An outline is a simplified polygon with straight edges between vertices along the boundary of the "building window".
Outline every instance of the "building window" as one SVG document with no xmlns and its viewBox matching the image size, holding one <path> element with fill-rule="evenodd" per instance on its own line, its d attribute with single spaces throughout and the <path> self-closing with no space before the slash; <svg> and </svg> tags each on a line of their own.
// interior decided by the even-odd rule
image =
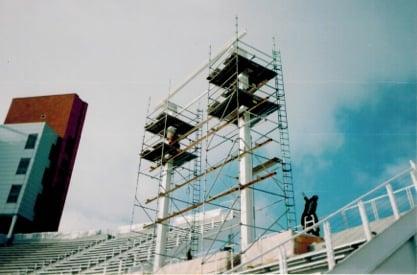
<svg viewBox="0 0 417 275">
<path fill-rule="evenodd" d="M 16 172 L 17 175 L 22 175 L 26 174 L 27 170 L 29 166 L 30 160 L 30 158 L 21 158 Z"/>
<path fill-rule="evenodd" d="M 7 203 L 16 203 L 18 199 L 21 189 L 22 185 L 12 185 L 7 199 Z"/>
<path fill-rule="evenodd" d="M 26 142 L 25 149 L 31 149 L 35 148 L 36 143 L 38 135 L 36 134 L 29 134 Z"/>
</svg>

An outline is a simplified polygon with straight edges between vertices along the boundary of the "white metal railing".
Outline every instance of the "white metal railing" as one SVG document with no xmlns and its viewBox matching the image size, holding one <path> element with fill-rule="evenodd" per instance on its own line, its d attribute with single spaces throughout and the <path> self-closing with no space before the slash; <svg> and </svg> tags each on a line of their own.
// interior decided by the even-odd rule
<svg viewBox="0 0 417 275">
<path fill-rule="evenodd" d="M 226 273 L 235 273 L 244 270 L 247 265 L 262 258 L 264 255 L 277 252 L 280 274 L 287 274 L 287 258 L 285 245 L 289 242 L 313 229 L 322 226 L 324 233 L 324 240 L 326 252 L 326 258 L 328 269 L 332 270 L 336 263 L 334 249 L 336 239 L 332 239 L 336 234 L 344 234 L 343 239 L 351 238 L 358 240 L 370 241 L 377 232 L 373 231 L 388 225 L 389 223 L 399 219 L 401 214 L 415 207 L 417 203 L 416 199 L 417 195 L 417 167 L 414 161 L 410 161 L 411 167 L 404 170 L 382 183 L 338 210 L 332 213 L 313 226 L 311 226 L 287 239 L 281 242 L 275 246 L 227 271 Z M 409 178 L 403 177 L 408 174 L 411 176 L 411 186 Z M 351 230 L 354 229 L 360 229 L 361 226 L 362 230 Z"/>
</svg>

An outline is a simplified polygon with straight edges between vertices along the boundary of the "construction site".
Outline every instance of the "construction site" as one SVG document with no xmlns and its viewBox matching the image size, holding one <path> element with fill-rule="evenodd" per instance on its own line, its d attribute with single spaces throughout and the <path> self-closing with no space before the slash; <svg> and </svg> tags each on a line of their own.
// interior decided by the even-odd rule
<svg viewBox="0 0 417 275">
<path fill-rule="evenodd" d="M 282 261 L 289 256 L 307 253 L 324 244 L 330 247 L 330 240 L 311 233 L 311 229 L 318 228 L 317 220 L 311 220 L 302 228 L 296 213 L 291 160 L 288 119 L 282 61 L 275 40 L 271 41 L 271 49 L 258 49 L 244 41 L 246 33 L 240 34 L 236 31 L 236 37 L 219 52 L 214 53 L 210 51 L 208 61 L 181 84 L 170 92 L 166 100 L 148 110 L 140 157 L 136 202 L 132 214 L 132 225 L 138 212 L 149 217 L 143 228 L 153 228 L 155 239 L 154 259 L 151 265 L 141 271 L 160 273 L 203 273 L 235 271 L 275 260 L 279 263 L 281 273 L 289 272 Z M 173 220 L 180 220 L 188 234 L 185 240 L 168 250 L 167 245 L 169 232 L 179 229 Z M 208 232 L 202 226 L 215 208 L 222 211 L 217 225 Z M 138 196 L 144 185 L 158 186 L 158 192 L 142 201 Z M 292 240 L 274 250 L 272 246 L 287 238 Z M 330 225 L 324 222 L 322 232 L 329 235 Z M 415 194 L 409 190 L 408 199 L 411 207 Z M 329 266 L 331 270 L 336 261 L 334 257 Z M 342 225 L 335 225 L 340 232 Z"/>
<path fill-rule="evenodd" d="M 209 51 L 208 59 L 177 87 L 170 89 L 167 97 L 155 106 L 149 102 L 141 145 L 134 204 L 131 215 L 131 224 L 115 231 L 100 230 L 70 234 L 50 233 L 16 234 L 13 246 L 0 247 L 0 274 L 147 274 L 271 273 L 375 273 L 392 271 L 402 257 L 404 272 L 416 272 L 416 243 L 417 167 L 411 160 L 410 166 L 331 214 L 318 220 L 309 220 L 302 225 L 300 221 L 301 213 L 296 212 L 290 145 L 290 128 L 287 109 L 282 60 L 277 40 L 271 39 L 271 49 L 259 49 L 245 41 L 246 32 L 240 33 L 236 30 L 235 37 L 217 52 Z"/>
<path fill-rule="evenodd" d="M 211 53 L 207 63 L 196 71 L 184 84 L 172 91 L 166 99 L 147 114 L 147 120 L 141 151 L 138 186 L 138 193 L 144 183 L 158 186 L 158 194 L 143 201 L 138 200 L 133 216 L 139 211 L 143 211 L 150 219 L 149 227 L 155 224 L 156 247 L 154 272 L 158 270 L 170 257 L 185 258 L 187 251 L 191 257 L 201 256 L 203 262 L 209 262 L 219 250 L 241 251 L 237 256 L 251 250 L 252 244 L 267 234 L 297 227 L 294 198 L 288 124 L 282 68 L 280 54 L 273 42 L 268 54 L 244 42 L 240 34 L 219 53 Z M 167 233 L 174 228 L 169 221 L 179 216 L 189 225 L 191 239 L 171 255 L 167 255 L 165 245 Z M 198 230 L 197 217 L 204 219 L 206 212 L 218 207 L 226 211 L 225 221 L 236 220 L 235 224 L 221 225 L 213 236 L 207 236 Z M 189 94 L 200 94 L 190 101 Z M 257 216 L 269 217 L 258 221 Z"/>
</svg>

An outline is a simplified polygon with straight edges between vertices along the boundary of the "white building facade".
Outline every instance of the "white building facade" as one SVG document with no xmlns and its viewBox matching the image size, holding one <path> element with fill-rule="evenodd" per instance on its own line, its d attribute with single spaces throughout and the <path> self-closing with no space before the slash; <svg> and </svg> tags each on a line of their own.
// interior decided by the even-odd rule
<svg viewBox="0 0 417 275">
<path fill-rule="evenodd" d="M 42 191 L 42 180 L 46 171 L 50 164 L 50 155 L 52 150 L 58 139 L 58 136 L 45 122 L 39 123 L 32 123 L 10 124 L 0 125 L 0 207 L 1 233 L 7 233 L 8 238 L 12 235 L 16 226 L 25 227 L 29 227 L 34 218 L 36 202 L 39 195 Z"/>
</svg>

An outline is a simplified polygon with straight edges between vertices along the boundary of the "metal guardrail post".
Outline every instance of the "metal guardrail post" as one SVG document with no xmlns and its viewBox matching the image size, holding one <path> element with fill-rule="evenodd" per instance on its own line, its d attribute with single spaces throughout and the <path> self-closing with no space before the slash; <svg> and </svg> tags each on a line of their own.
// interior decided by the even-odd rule
<svg viewBox="0 0 417 275">
<path fill-rule="evenodd" d="M 411 160 L 410 159 L 410 163 L 412 170 L 411 172 L 410 170 L 410 175 L 415 188 L 416 188 L 416 192 L 417 190 L 417 167 L 415 162 Z"/>
<path fill-rule="evenodd" d="M 393 211 L 393 214 L 396 220 L 398 220 L 400 217 L 400 215 L 397 203 L 395 199 L 394 192 L 393 194 L 392 186 L 389 184 L 387 184 L 386 187 L 387 193 L 390 201 L 391 207 Z"/>
<path fill-rule="evenodd" d="M 122 268 L 122 263 L 123 265 L 122 260 L 120 260 L 119 263 L 118 270 L 118 274 L 121 274 Z"/>
<path fill-rule="evenodd" d="M 410 205 L 410 208 L 413 208 L 415 205 L 411 191 L 411 189 L 409 188 L 407 188 L 406 191 L 408 201 Z"/>
<path fill-rule="evenodd" d="M 327 259 L 328 265 L 328 269 L 331 270 L 334 268 L 335 264 L 334 251 L 332 243 L 331 234 L 331 232 L 330 223 L 327 221 L 323 223 L 324 235 L 325 242 L 326 248 Z"/>
<path fill-rule="evenodd" d="M 378 211 L 377 209 L 375 200 L 373 200 L 372 202 L 371 200 L 371 205 L 373 213 L 375 220 L 379 220 L 379 216 Z"/>
<path fill-rule="evenodd" d="M 367 241 L 370 241 L 372 239 L 372 235 L 370 229 L 369 223 L 365 208 L 364 204 L 362 200 L 361 200 L 359 201 L 358 202 L 358 207 L 362 224 L 364 230 L 365 236 Z"/>
<path fill-rule="evenodd" d="M 280 274 L 286 274 L 288 273 L 287 268 L 287 261 L 286 257 L 285 248 L 279 247 L 279 270 Z"/>
<path fill-rule="evenodd" d="M 344 210 L 342 210 L 341 213 L 345 227 L 347 228 L 349 227 L 349 223 L 346 215 L 346 211 Z"/>
</svg>

